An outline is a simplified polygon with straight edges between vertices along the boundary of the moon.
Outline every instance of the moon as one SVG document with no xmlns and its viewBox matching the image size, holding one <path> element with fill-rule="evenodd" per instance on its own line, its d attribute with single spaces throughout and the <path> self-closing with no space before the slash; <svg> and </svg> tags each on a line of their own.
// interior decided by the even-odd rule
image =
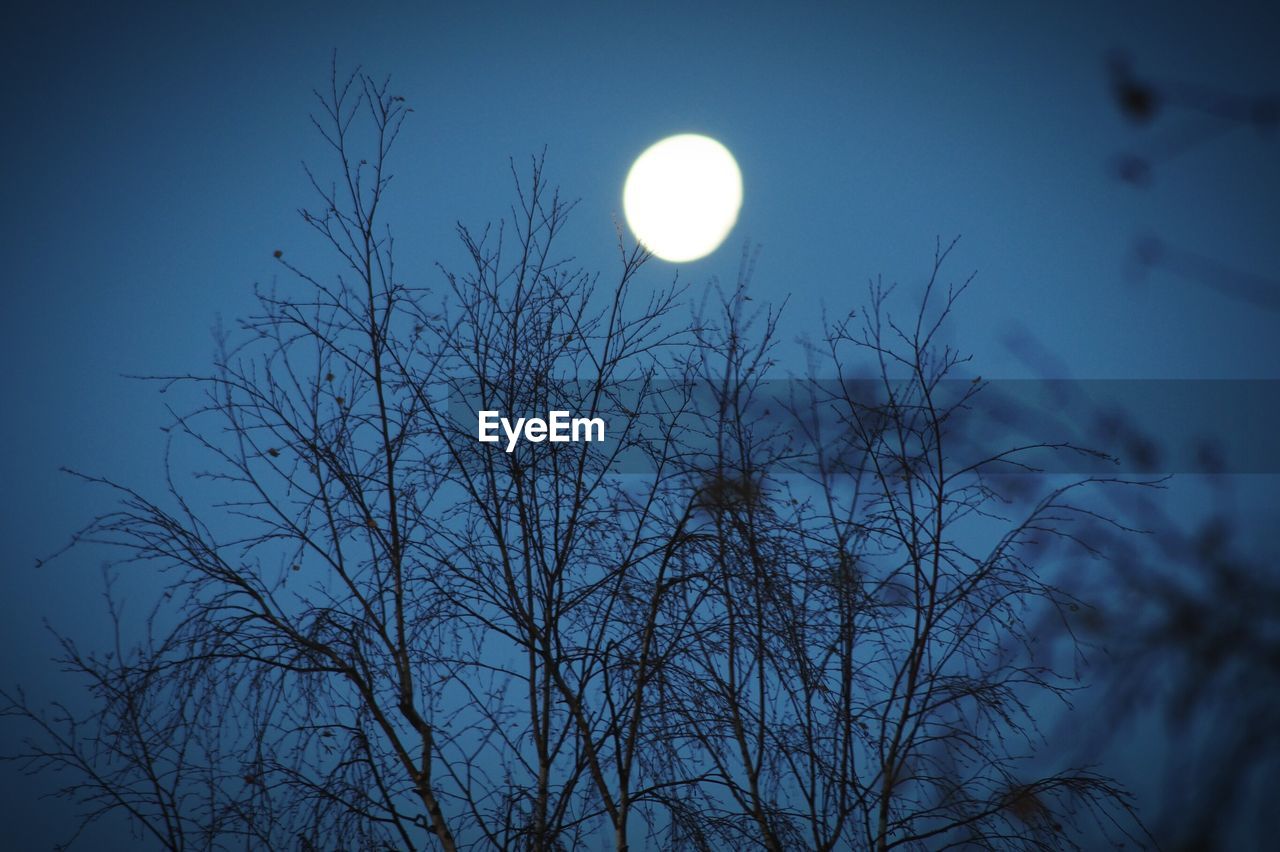
<svg viewBox="0 0 1280 852">
<path fill-rule="evenodd" d="M 662 139 L 645 150 L 635 161 L 626 178 L 623 191 L 623 207 L 626 220 L 637 240 L 654 255 L 669 262 L 692 261 L 709 255 L 723 243 L 736 223 L 743 200 L 742 174 L 733 156 L 723 144 L 707 136 L 695 134 L 679 134 Z"/>
</svg>

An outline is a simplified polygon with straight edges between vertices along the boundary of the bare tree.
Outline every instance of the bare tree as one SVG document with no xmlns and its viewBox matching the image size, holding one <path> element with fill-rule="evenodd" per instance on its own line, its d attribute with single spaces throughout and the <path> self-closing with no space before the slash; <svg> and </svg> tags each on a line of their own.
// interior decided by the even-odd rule
<svg viewBox="0 0 1280 852">
<path fill-rule="evenodd" d="M 787 400 L 765 389 L 776 316 L 762 309 L 754 337 L 741 290 L 729 301 L 717 338 L 701 351 L 722 353 L 702 377 L 716 388 L 718 437 L 697 531 L 706 537 L 704 589 L 684 598 L 698 625 L 670 677 L 681 679 L 676 727 L 710 763 L 715 784 L 700 787 L 699 812 L 717 816 L 694 831 L 708 848 L 747 844 L 771 849 L 934 848 L 969 845 L 1064 848 L 1084 823 L 1106 826 L 1118 842 L 1142 839 L 1137 823 L 1111 822 L 1116 813 L 1132 816 L 1129 798 L 1114 782 L 1085 766 L 1038 774 L 1031 768 L 1038 738 L 1035 720 L 1046 699 L 1062 698 L 1081 685 L 1074 670 L 1060 671 L 1035 651 L 1041 617 L 1077 604 L 1047 580 L 1043 538 L 1074 542 L 1072 521 L 1105 522 L 1075 492 L 1124 483 L 1092 478 L 1058 485 L 1034 500 L 1010 500 L 988 481 L 993 474 L 1030 471 L 1031 451 L 1087 452 L 1071 446 L 1025 445 L 961 463 L 951 445 L 955 416 L 979 398 L 982 381 L 964 382 L 960 395 L 941 391 L 963 358 L 935 340 L 962 288 L 938 293 L 947 248 L 938 251 L 920 308 L 906 327 L 890 319 L 887 289 L 873 285 L 868 310 L 832 321 L 814 347 L 815 365 L 833 379 L 792 382 Z"/>
<path fill-rule="evenodd" d="M 391 180 L 389 157 L 408 110 L 384 80 L 335 72 L 315 124 L 335 155 L 336 181 L 309 172 L 320 203 L 301 215 L 329 247 L 339 269 L 323 275 L 276 253 L 293 289 L 259 293 L 260 311 L 222 341 L 214 374 L 167 378 L 202 389 L 204 406 L 175 417 L 172 460 L 208 459 L 192 482 L 174 467 L 163 500 L 102 480 L 122 501 L 75 537 L 168 572 L 162 600 L 138 642 L 112 602 L 117 647 L 106 657 L 64 643 L 64 662 L 90 684 L 87 710 L 41 709 L 12 693 L 5 711 L 37 725 L 23 760 L 32 771 L 69 770 L 85 824 L 117 811 L 165 847 L 573 849 L 612 840 L 614 847 L 814 849 L 1070 846 L 1086 825 L 1117 839 L 1142 839 L 1121 788 L 1085 767 L 1034 772 L 1036 696 L 1061 696 L 1077 685 L 1035 650 L 1031 619 L 1072 603 L 1040 570 L 1036 538 L 1071 537 L 1075 490 L 1107 484 L 1096 479 L 1054 489 L 1033 503 L 1006 502 L 985 478 L 992 468 L 1027 468 L 1016 450 L 957 466 L 948 446 L 952 415 L 981 393 L 980 381 L 949 402 L 937 390 L 962 359 L 936 340 L 959 290 L 939 296 L 943 249 L 910 326 L 890 320 L 885 289 L 873 287 L 868 311 L 833 320 L 810 348 L 813 375 L 770 397 L 779 310 L 749 307 L 750 256 L 738 284 L 685 318 L 680 286 L 638 289 L 647 254 L 620 241 L 614 278 L 576 269 L 560 249 L 570 205 L 547 182 L 541 157 L 516 177 L 516 205 L 497 227 L 458 231 L 469 262 L 436 294 L 403 283 L 380 211 Z M 606 442 L 482 444 L 465 415 L 483 409 L 522 414 L 564 410 L 610 423 Z M 880 390 L 869 400 L 849 381 L 855 360 Z"/>
</svg>

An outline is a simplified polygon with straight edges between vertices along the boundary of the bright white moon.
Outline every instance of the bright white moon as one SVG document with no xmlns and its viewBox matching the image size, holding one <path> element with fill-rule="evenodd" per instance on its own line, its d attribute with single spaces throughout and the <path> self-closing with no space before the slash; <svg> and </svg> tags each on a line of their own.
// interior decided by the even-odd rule
<svg viewBox="0 0 1280 852">
<path fill-rule="evenodd" d="M 742 204 L 743 192 L 741 171 L 731 153 L 718 141 L 702 135 L 683 134 L 665 138 L 645 150 L 632 165 L 624 185 L 623 204 L 626 220 L 639 242 L 655 255 L 670 262 L 690 261 L 706 256 L 719 247 L 735 225 Z"/>
</svg>

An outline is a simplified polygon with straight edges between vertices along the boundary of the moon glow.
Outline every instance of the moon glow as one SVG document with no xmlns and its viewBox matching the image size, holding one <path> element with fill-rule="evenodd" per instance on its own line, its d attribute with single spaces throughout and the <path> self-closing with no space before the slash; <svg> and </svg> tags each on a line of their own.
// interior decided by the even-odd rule
<svg viewBox="0 0 1280 852">
<path fill-rule="evenodd" d="M 624 183 L 623 206 L 627 222 L 639 242 L 657 257 L 670 262 L 692 261 L 708 255 L 721 245 L 736 223 L 743 199 L 742 176 L 735 159 L 725 146 L 710 137 L 694 134 L 682 134 L 665 138 L 646 149 L 634 162 Z"/>
</svg>

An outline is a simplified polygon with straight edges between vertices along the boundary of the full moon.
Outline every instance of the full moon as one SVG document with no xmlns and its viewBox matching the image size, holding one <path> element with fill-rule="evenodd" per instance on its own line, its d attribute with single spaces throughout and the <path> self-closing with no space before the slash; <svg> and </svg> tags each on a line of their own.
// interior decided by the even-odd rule
<svg viewBox="0 0 1280 852">
<path fill-rule="evenodd" d="M 680 134 L 662 139 L 643 152 L 632 165 L 624 184 L 623 205 L 626 220 L 639 242 L 657 257 L 670 262 L 683 262 L 702 258 L 718 248 L 735 225 L 743 199 L 742 176 L 735 159 L 725 146 L 710 137 L 694 134 Z"/>
</svg>

